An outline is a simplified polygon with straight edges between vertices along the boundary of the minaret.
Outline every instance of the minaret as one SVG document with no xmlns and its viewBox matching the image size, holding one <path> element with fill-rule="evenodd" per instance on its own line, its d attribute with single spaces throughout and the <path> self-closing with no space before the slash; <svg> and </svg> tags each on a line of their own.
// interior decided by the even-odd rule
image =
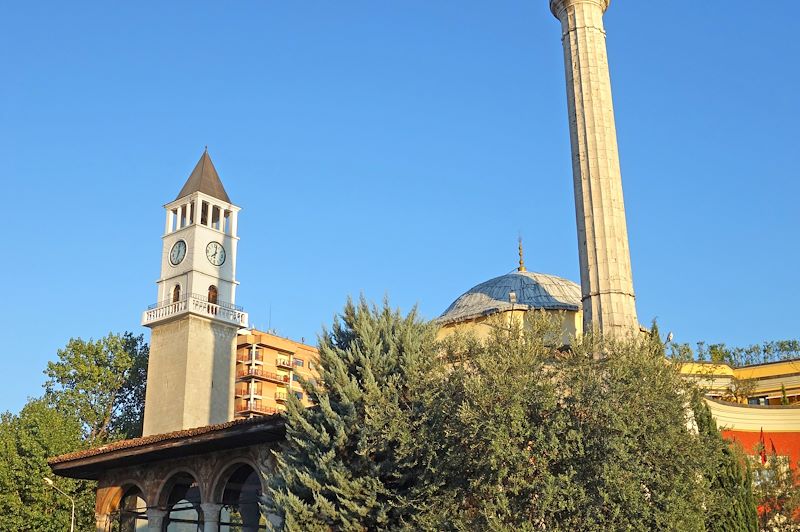
<svg viewBox="0 0 800 532">
<path fill-rule="evenodd" d="M 636 312 L 618 151 L 603 19 L 610 0 L 550 0 L 551 11 L 561 22 L 565 64 L 568 108 L 570 129 L 584 320 L 584 331 L 594 330 L 613 336 L 625 335 L 639 327 Z"/>
<path fill-rule="evenodd" d="M 233 417 L 235 346 L 237 330 L 247 325 L 247 314 L 235 305 L 237 234 L 238 207 L 231 203 L 206 150 L 175 200 L 165 205 L 166 223 L 162 242 L 161 265 L 157 302 L 142 314 L 142 324 L 152 329 L 144 416 L 143 435 L 158 434 L 231 421 Z"/>
</svg>

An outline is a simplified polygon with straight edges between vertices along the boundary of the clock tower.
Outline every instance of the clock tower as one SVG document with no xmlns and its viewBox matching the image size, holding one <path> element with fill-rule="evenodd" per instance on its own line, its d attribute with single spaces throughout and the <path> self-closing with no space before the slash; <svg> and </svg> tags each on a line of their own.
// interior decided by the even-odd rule
<svg viewBox="0 0 800 532">
<path fill-rule="evenodd" d="M 143 435 L 157 434 L 226 422 L 233 419 L 235 344 L 238 329 L 247 326 L 248 315 L 235 305 L 236 280 L 237 222 L 239 208 L 231 203 L 206 150 L 175 200 L 165 205 L 166 217 L 157 301 L 143 313 L 142 324 L 152 329 L 145 406 Z"/>
</svg>

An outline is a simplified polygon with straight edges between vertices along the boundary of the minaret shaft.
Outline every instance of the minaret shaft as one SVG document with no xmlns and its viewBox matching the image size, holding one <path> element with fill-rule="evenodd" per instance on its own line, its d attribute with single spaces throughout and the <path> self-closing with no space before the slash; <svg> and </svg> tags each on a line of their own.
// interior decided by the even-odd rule
<svg viewBox="0 0 800 532">
<path fill-rule="evenodd" d="M 610 0 L 551 0 L 550 8 L 562 25 L 574 185 L 585 332 L 593 330 L 612 335 L 623 335 L 638 328 L 632 277 L 622 186 L 603 20 L 603 14 Z"/>
</svg>

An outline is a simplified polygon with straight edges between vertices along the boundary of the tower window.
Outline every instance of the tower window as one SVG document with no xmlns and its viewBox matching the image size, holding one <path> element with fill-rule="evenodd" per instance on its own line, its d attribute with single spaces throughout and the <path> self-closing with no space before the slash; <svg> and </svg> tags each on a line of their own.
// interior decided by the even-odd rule
<svg viewBox="0 0 800 532">
<path fill-rule="evenodd" d="M 179 284 L 176 284 L 173 289 L 172 298 L 172 302 L 175 303 L 180 301 L 180 293 L 181 289 Z"/>
<path fill-rule="evenodd" d="M 215 229 L 220 229 L 221 219 L 220 221 L 221 215 L 221 209 L 216 206 L 212 206 L 211 227 Z"/>
<path fill-rule="evenodd" d="M 208 289 L 208 302 L 213 304 L 217 304 L 218 300 L 218 294 L 217 287 L 214 285 L 210 285 Z"/>
<path fill-rule="evenodd" d="M 208 216 L 209 204 L 205 201 L 203 201 L 201 205 L 201 219 L 200 223 L 203 225 L 208 226 Z"/>
</svg>

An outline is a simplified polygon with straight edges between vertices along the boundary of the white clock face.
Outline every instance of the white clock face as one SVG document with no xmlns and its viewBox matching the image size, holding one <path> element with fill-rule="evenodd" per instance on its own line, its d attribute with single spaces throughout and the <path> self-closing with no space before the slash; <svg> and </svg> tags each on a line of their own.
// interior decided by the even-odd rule
<svg viewBox="0 0 800 532">
<path fill-rule="evenodd" d="M 186 243 L 182 240 L 178 240 L 172 247 L 169 255 L 170 263 L 174 266 L 180 264 L 183 260 L 185 256 L 186 252 Z"/>
<path fill-rule="evenodd" d="M 216 266 L 221 266 L 225 261 L 226 257 L 226 253 L 224 247 L 220 243 L 212 241 L 207 245 L 206 250 L 206 255 L 210 263 Z"/>
</svg>

